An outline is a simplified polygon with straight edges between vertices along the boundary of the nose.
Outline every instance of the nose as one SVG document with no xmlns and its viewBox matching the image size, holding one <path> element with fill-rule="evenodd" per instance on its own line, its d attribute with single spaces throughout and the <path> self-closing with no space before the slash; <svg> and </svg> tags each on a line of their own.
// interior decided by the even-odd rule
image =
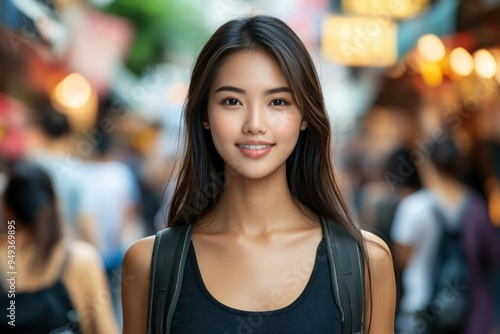
<svg viewBox="0 0 500 334">
<path fill-rule="evenodd" d="M 265 112 L 265 108 L 258 106 L 251 106 L 247 111 L 245 121 L 243 125 L 242 131 L 247 134 L 254 134 L 252 135 L 267 133 L 267 124 Z"/>
</svg>

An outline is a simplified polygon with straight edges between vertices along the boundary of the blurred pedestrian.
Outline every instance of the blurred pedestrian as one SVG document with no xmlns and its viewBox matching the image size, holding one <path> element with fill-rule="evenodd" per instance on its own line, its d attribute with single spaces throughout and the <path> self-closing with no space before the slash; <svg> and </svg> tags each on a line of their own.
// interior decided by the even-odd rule
<svg viewBox="0 0 500 334">
<path fill-rule="evenodd" d="M 56 205 L 57 200 L 49 176 L 32 163 L 16 162 L 9 171 L 7 184 L 3 197 L 3 210 L 6 221 L 0 242 L 0 269 L 2 288 L 0 292 L 0 307 L 3 314 L 0 324 L 0 333 L 44 333 L 117 333 L 117 326 L 111 310 L 111 299 L 99 256 L 95 249 L 88 244 L 78 241 L 68 242 L 63 235 L 61 220 Z M 15 305 L 14 327 L 5 315 L 11 305 Z M 5 286 L 7 274 L 11 280 L 9 286 Z M 10 293 L 14 285 L 14 295 Z"/>
<path fill-rule="evenodd" d="M 402 270 L 402 286 L 404 293 L 401 299 L 400 308 L 396 321 L 397 329 L 399 333 L 442 333 L 437 328 L 436 314 L 428 315 L 430 308 L 439 301 L 433 300 L 435 291 L 436 262 L 440 255 L 442 236 L 445 230 L 452 232 L 463 238 L 464 227 L 468 219 L 475 219 L 468 214 L 472 205 L 481 199 L 460 181 L 461 167 L 461 155 L 450 134 L 444 134 L 440 140 L 434 142 L 424 161 L 418 165 L 421 180 L 424 188 L 406 197 L 397 208 L 391 232 L 394 245 L 394 257 L 398 265 Z M 457 333 L 464 325 L 465 316 L 457 312 L 455 322 L 461 325 L 450 329 L 444 333 Z M 465 254 L 462 259 L 466 268 Z M 464 249 L 465 245 L 461 242 L 460 247 Z M 459 294 L 468 293 L 460 290 Z"/>
<path fill-rule="evenodd" d="M 78 238 L 80 232 L 77 227 L 78 215 L 78 209 L 81 192 L 81 178 L 80 171 L 81 162 L 77 157 L 73 156 L 69 150 L 72 129 L 66 115 L 57 111 L 49 104 L 36 110 L 35 125 L 41 133 L 42 138 L 42 142 L 40 146 L 30 151 L 27 158 L 42 167 L 49 176 L 56 192 L 58 211 L 60 209 L 63 226 L 67 231 L 71 237 Z"/>
<path fill-rule="evenodd" d="M 112 136 L 103 133 L 95 147 L 96 152 L 92 160 L 85 162 L 82 166 L 82 175 L 81 200 L 79 210 L 79 230 L 83 232 L 81 236 L 84 240 L 96 246 L 102 259 L 108 278 L 113 299 L 115 315 L 121 325 L 120 296 L 120 284 L 122 260 L 126 249 L 129 245 L 125 242 L 131 239 L 135 242 L 143 236 L 144 228 L 138 214 L 138 207 L 140 199 L 140 192 L 136 177 L 127 165 L 115 159 L 112 155 Z M 128 234 L 136 235 L 128 237 Z"/>
<path fill-rule="evenodd" d="M 487 205 L 484 200 L 477 198 L 469 210 L 464 232 L 466 254 L 470 270 L 470 284 L 471 304 L 465 334 L 487 333 L 491 333 L 494 321 L 494 308 L 495 302 L 494 298 L 493 283 L 494 271 L 500 269 L 500 227 L 494 226 L 489 218 Z"/>
</svg>

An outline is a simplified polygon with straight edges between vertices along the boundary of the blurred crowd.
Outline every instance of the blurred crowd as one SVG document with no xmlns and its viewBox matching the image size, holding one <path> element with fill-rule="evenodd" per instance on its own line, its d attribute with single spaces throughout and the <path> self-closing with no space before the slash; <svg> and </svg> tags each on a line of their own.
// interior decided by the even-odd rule
<svg viewBox="0 0 500 334">
<path fill-rule="evenodd" d="M 352 205 L 362 226 L 381 235 L 391 247 L 400 279 L 400 289 L 396 327 L 403 333 L 442 333 L 431 325 L 446 311 L 446 304 L 458 306 L 458 300 L 464 297 L 466 310 L 455 309 L 452 318 L 467 333 L 496 333 L 500 330 L 498 326 L 500 299 L 500 107 L 499 86 L 495 83 L 478 81 L 465 87 L 449 79 L 436 88 L 425 87 L 418 76 L 405 76 L 397 79 L 387 79 L 372 107 L 362 119 L 359 129 L 341 147 L 342 162 L 346 176 L 345 188 L 350 195 Z M 436 268 L 443 268 L 444 239 L 444 233 L 454 233 L 458 239 L 456 253 L 463 252 L 463 268 L 466 272 L 465 282 L 450 280 L 448 298 L 436 296 Z M 444 331 L 456 333 L 461 331 Z"/>
<path fill-rule="evenodd" d="M 68 290 L 70 297 L 84 285 L 98 290 L 85 297 L 91 303 L 103 304 L 102 308 L 113 309 L 115 316 L 102 311 L 101 316 L 121 322 L 120 294 L 121 288 L 121 265 L 125 250 L 135 241 L 142 237 L 152 234 L 163 226 L 165 212 L 160 212 L 160 203 L 164 195 L 169 165 L 164 154 L 154 151 L 160 139 L 160 127 L 156 124 L 148 124 L 132 116 L 128 119 L 120 122 L 119 128 L 111 134 L 96 127 L 83 133 L 75 132 L 66 115 L 55 110 L 50 103 L 44 103 L 37 108 L 23 111 L 15 108 L 3 109 L 13 113 L 9 120 L 16 123 L 22 133 L 23 145 L 15 159 L 2 159 L 2 190 L 3 195 L 2 226 L 7 227 L 6 221 L 15 221 L 15 247 L 16 269 L 24 274 L 17 277 L 16 287 L 18 291 L 30 291 L 37 287 L 44 287 L 50 280 L 54 260 L 62 268 L 65 256 L 59 254 L 59 244 L 68 243 L 69 259 L 80 257 L 79 242 L 73 245 L 73 241 L 81 241 L 95 248 L 93 265 L 82 276 L 67 274 L 60 277 L 77 279 L 75 291 Z M 111 125 L 119 123 L 107 113 L 106 101 L 102 101 L 97 121 L 108 119 Z M 49 204 L 53 211 L 50 216 L 42 214 Z M 98 333 L 111 332 L 95 326 Z M 32 267 L 27 264 L 40 262 L 39 266 Z M 106 280 L 99 281 L 100 270 Z M 34 179 L 44 178 L 43 184 Z M 46 259 L 38 257 L 45 252 Z M 9 252 L 4 248 L 2 256 Z"/>
</svg>

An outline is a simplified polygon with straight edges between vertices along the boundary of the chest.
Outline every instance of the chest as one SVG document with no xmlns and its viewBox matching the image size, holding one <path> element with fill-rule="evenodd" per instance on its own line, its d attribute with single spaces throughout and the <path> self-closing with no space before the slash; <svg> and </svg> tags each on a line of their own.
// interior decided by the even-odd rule
<svg viewBox="0 0 500 334">
<path fill-rule="evenodd" d="M 293 246 L 275 245 L 247 248 L 243 246 L 230 245 L 217 248 L 207 247 L 200 243 L 191 246 L 192 260 L 195 264 L 203 283 L 212 296 L 224 304 L 235 308 L 253 311 L 267 311 L 282 308 L 296 300 L 304 290 L 311 278 L 319 250 L 319 239 L 317 242 L 300 244 Z"/>
<path fill-rule="evenodd" d="M 313 252 L 311 259 L 304 255 L 299 261 L 283 257 L 283 263 L 277 266 L 275 261 L 264 261 L 253 268 L 236 267 L 243 270 L 239 275 L 233 274 L 239 270 L 231 270 L 225 266 L 218 267 L 225 272 L 217 274 L 215 268 L 213 273 L 206 271 L 204 276 L 199 265 L 195 248 L 191 245 L 185 268 L 182 288 L 172 324 L 173 333 L 274 333 L 340 333 L 341 324 L 339 312 L 334 300 L 330 282 L 329 268 L 323 242 Z M 206 285 L 206 276 L 209 272 L 222 282 L 211 281 L 211 285 Z M 228 265 L 235 264 L 236 260 L 245 261 L 235 255 L 235 260 L 228 259 Z M 261 270 L 267 269 L 268 280 Z M 303 259 L 307 259 L 302 266 L 300 265 Z M 225 278 L 223 274 L 231 275 Z M 274 262 L 275 268 L 270 267 Z"/>
</svg>

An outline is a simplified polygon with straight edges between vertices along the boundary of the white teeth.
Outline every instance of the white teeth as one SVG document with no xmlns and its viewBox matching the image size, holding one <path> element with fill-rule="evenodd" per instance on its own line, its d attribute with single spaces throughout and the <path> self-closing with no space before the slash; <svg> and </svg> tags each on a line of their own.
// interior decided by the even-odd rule
<svg viewBox="0 0 500 334">
<path fill-rule="evenodd" d="M 264 149 L 269 147 L 273 145 L 243 145 L 241 144 L 237 146 L 244 148 L 255 150 Z"/>
</svg>

